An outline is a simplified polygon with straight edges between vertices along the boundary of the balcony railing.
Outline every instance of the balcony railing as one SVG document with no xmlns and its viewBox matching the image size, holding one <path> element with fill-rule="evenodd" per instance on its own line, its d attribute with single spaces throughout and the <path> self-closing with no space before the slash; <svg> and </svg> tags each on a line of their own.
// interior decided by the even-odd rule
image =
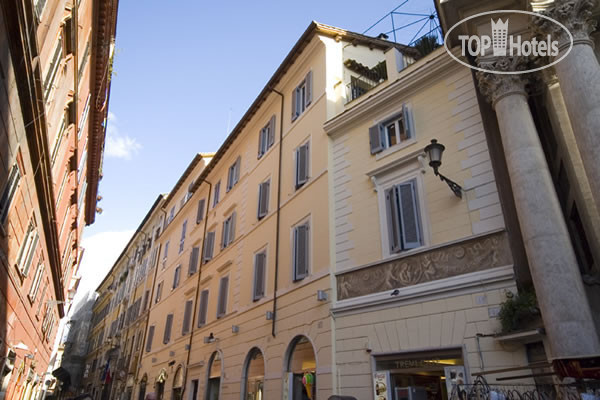
<svg viewBox="0 0 600 400">
<path fill-rule="evenodd" d="M 349 59 L 344 63 L 347 68 L 352 71 L 361 74 L 357 76 L 351 76 L 351 80 L 346 86 L 347 96 L 348 102 L 349 102 L 363 95 L 387 79 L 387 68 L 385 60 L 381 62 L 372 68 L 369 68 L 353 60 Z"/>
</svg>

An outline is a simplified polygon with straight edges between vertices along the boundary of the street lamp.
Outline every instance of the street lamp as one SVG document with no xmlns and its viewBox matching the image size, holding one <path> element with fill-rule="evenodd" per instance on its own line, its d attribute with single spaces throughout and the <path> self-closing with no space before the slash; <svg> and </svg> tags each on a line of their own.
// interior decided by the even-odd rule
<svg viewBox="0 0 600 400">
<path fill-rule="evenodd" d="M 446 182 L 452 191 L 458 198 L 462 198 L 462 187 L 453 181 L 447 178 L 438 171 L 438 170 L 442 163 L 442 155 L 445 149 L 445 146 L 439 143 L 438 143 L 436 139 L 432 139 L 430 144 L 426 146 L 424 150 L 427 154 L 430 161 L 429 164 L 433 169 L 436 176 L 439 176 L 440 180 Z"/>
</svg>

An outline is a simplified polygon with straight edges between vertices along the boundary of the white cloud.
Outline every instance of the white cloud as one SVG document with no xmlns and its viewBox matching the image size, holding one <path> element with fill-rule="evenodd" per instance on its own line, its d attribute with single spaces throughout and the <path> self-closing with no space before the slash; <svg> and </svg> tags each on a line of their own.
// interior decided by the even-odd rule
<svg viewBox="0 0 600 400">
<path fill-rule="evenodd" d="M 133 234 L 134 230 L 127 231 L 103 232 L 84 238 L 82 242 L 82 246 L 85 250 L 80 268 L 77 274 L 82 277 L 74 301 L 75 306 L 81 300 L 87 298 L 87 294 L 96 290 L 106 275 L 110 270 Z"/>
<path fill-rule="evenodd" d="M 105 151 L 105 156 L 130 160 L 132 156 L 138 153 L 142 146 L 136 139 L 120 132 L 118 126 L 118 119 L 114 113 L 110 112 L 108 114 L 108 120 Z"/>
</svg>

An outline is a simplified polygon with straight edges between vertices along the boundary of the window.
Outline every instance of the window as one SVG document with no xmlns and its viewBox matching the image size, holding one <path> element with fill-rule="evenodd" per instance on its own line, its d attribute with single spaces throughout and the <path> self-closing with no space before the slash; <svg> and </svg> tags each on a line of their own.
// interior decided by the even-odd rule
<svg viewBox="0 0 600 400">
<path fill-rule="evenodd" d="M 227 301 L 228 283 L 230 277 L 226 276 L 221 278 L 220 282 L 219 291 L 217 310 L 217 318 L 220 318 L 226 314 L 227 310 Z"/>
<path fill-rule="evenodd" d="M 178 265 L 175 269 L 174 274 L 172 290 L 178 287 L 180 281 L 181 265 Z"/>
<path fill-rule="evenodd" d="M 148 307 L 148 303 L 150 292 L 149 290 L 146 290 L 144 296 L 143 305 L 142 310 L 144 310 Z"/>
<path fill-rule="evenodd" d="M 44 101 L 48 103 L 60 65 L 62 59 L 63 51 L 62 37 L 59 35 L 57 42 L 50 64 L 48 68 L 44 82 Z"/>
<path fill-rule="evenodd" d="M 299 146 L 295 151 L 295 186 L 297 190 L 302 186 L 308 181 L 309 173 L 309 141 L 303 145 Z"/>
<path fill-rule="evenodd" d="M 405 142 L 410 139 L 414 138 L 414 123 L 411 110 L 408 104 L 402 104 L 402 112 L 392 117 L 369 128 L 369 135 L 371 154 L 375 154 L 401 143 Z"/>
<path fill-rule="evenodd" d="M 215 184 L 214 188 L 213 201 L 213 208 L 219 203 L 220 187 L 221 182 L 220 180 Z"/>
<path fill-rule="evenodd" d="M 87 63 L 90 49 L 90 43 L 88 39 L 82 58 L 81 56 L 81 63 L 78 70 L 78 82 L 80 82 Z"/>
<path fill-rule="evenodd" d="M 146 342 L 146 352 L 150 352 L 152 348 L 153 337 L 154 335 L 155 330 L 155 326 L 153 325 L 149 327 L 148 336 Z"/>
<path fill-rule="evenodd" d="M 175 205 L 173 205 L 169 213 L 169 216 L 167 220 L 167 225 L 174 219 L 175 211 Z"/>
<path fill-rule="evenodd" d="M 215 234 L 213 230 L 212 232 L 208 232 L 206 236 L 205 243 L 203 258 L 203 261 L 206 262 L 210 261 L 212 259 L 214 250 Z"/>
<path fill-rule="evenodd" d="M 87 181 L 84 181 L 84 182 L 80 189 L 79 189 L 78 208 L 78 210 L 82 210 L 83 203 L 85 195 L 87 188 Z"/>
<path fill-rule="evenodd" d="M 230 166 L 228 173 L 227 185 L 226 190 L 228 192 L 236 185 L 239 180 L 241 165 L 241 159 L 242 158 L 238 157 L 233 165 Z"/>
<path fill-rule="evenodd" d="M 236 212 L 234 211 L 223 223 L 222 237 L 221 242 L 221 248 L 223 249 L 227 247 L 234 241 L 235 235 L 235 226 Z"/>
<path fill-rule="evenodd" d="M 198 327 L 202 327 L 205 323 L 206 325 L 207 317 L 208 297 L 209 293 L 208 289 L 206 289 L 201 292 L 200 299 L 199 308 L 198 323 Z"/>
<path fill-rule="evenodd" d="M 168 241 L 165 243 L 164 252 L 162 263 L 162 268 L 164 269 L 166 266 L 166 261 L 167 261 L 169 245 L 170 241 Z"/>
<path fill-rule="evenodd" d="M 266 251 L 262 251 L 256 254 L 255 253 L 254 268 L 254 274 L 253 297 L 254 302 L 265 296 L 265 286 L 266 264 Z"/>
<path fill-rule="evenodd" d="M 74 35 L 73 26 L 73 20 L 71 16 L 65 19 L 62 29 L 63 31 L 63 36 L 65 39 L 65 53 L 69 55 L 73 53 Z"/>
<path fill-rule="evenodd" d="M 66 123 L 65 118 L 64 116 L 61 120 L 59 128 L 53 144 L 53 147 L 51 153 L 51 164 L 53 167 L 55 163 L 57 158 L 64 133 L 66 128 Z"/>
<path fill-rule="evenodd" d="M 265 181 L 259 185 L 258 207 L 257 216 L 259 220 L 268 214 L 269 201 L 270 189 L 270 181 Z"/>
<path fill-rule="evenodd" d="M 44 267 L 42 263 L 40 263 L 35 274 L 32 285 L 29 292 L 28 296 L 31 303 L 35 302 L 41 281 L 42 281 Z"/>
<path fill-rule="evenodd" d="M 184 248 L 185 239 L 186 233 L 187 224 L 187 220 L 185 220 L 182 225 L 181 237 L 180 241 L 179 252 L 180 255 L 183 252 Z"/>
<path fill-rule="evenodd" d="M 57 195 L 56 202 L 57 206 L 59 204 L 63 194 L 64 190 L 68 177 L 69 174 L 68 171 L 65 171 L 63 175 L 63 178 Z"/>
<path fill-rule="evenodd" d="M 16 162 L 12 168 L 7 182 L 2 193 L 2 197 L 0 199 L 0 224 L 4 224 L 8 215 L 8 213 L 21 179 L 21 172 Z"/>
<path fill-rule="evenodd" d="M 83 152 L 83 153 L 78 166 L 78 175 L 77 180 L 79 181 L 81 178 L 82 172 L 83 174 L 84 166 L 86 165 L 87 157 L 87 147 Z"/>
<path fill-rule="evenodd" d="M 161 299 L 162 290 L 163 282 L 159 282 L 157 286 L 157 290 L 156 294 L 155 303 L 158 303 Z"/>
<path fill-rule="evenodd" d="M 29 271 L 32 261 L 34 254 L 38 244 L 39 238 L 35 224 L 33 219 L 29 224 L 26 234 L 20 248 L 16 263 L 18 269 L 23 277 L 26 277 Z"/>
<path fill-rule="evenodd" d="M 168 314 L 166 318 L 164 333 L 163 338 L 163 343 L 166 344 L 170 341 L 173 319 L 173 314 Z"/>
<path fill-rule="evenodd" d="M 261 129 L 259 135 L 258 158 L 262 157 L 274 143 L 275 125 L 275 115 L 273 115 L 267 125 Z"/>
<path fill-rule="evenodd" d="M 185 302 L 184 315 L 182 329 L 182 335 L 186 335 L 190 330 L 190 322 L 193 304 L 193 300 L 189 300 Z"/>
<path fill-rule="evenodd" d="M 306 222 L 293 228 L 293 280 L 296 281 L 303 279 L 308 275 L 309 253 L 309 223 Z"/>
<path fill-rule="evenodd" d="M 39 20 L 40 20 L 46 5 L 47 0 L 34 0 L 33 2 L 36 15 L 38 19 Z"/>
<path fill-rule="evenodd" d="M 80 138 L 83 131 L 84 126 L 86 122 L 89 111 L 90 105 L 90 100 L 91 94 L 87 97 L 86 101 L 78 126 L 78 139 Z"/>
<path fill-rule="evenodd" d="M 198 247 L 193 247 L 193 248 L 190 254 L 189 266 L 188 271 L 188 275 L 193 275 L 197 271 L 199 256 L 200 248 Z"/>
<path fill-rule="evenodd" d="M 304 79 L 294 90 L 292 94 L 292 122 L 303 113 L 312 101 L 312 71 L 309 71 Z"/>
<path fill-rule="evenodd" d="M 197 217 L 196 222 L 198 224 L 202 221 L 204 217 L 205 207 L 205 199 L 201 199 L 198 203 Z"/>
<path fill-rule="evenodd" d="M 418 202 L 417 200 L 416 179 L 402 183 L 385 190 L 385 194 L 386 216 L 388 228 L 389 249 L 391 254 L 419 247 L 423 245 Z"/>
</svg>

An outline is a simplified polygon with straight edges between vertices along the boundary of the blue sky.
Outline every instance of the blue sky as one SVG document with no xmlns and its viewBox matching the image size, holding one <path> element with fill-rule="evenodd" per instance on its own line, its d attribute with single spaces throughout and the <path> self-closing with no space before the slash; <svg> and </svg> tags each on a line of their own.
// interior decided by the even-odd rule
<svg viewBox="0 0 600 400">
<path fill-rule="evenodd" d="M 370 2 L 350 0 L 344 2 L 307 0 L 300 2 L 268 1 L 264 0 L 210 2 L 186 0 L 167 2 L 155 0 L 134 1 L 121 0 L 119 9 L 114 70 L 110 102 L 110 112 L 102 180 L 99 191 L 103 198 L 98 205 L 103 211 L 94 224 L 85 229 L 83 245 L 86 249 L 82 265 L 82 291 L 96 287 L 160 192 L 168 192 L 196 153 L 216 151 L 227 135 L 227 130 L 233 128 L 312 20 L 361 33 L 403 2 L 399 0 L 379 0 Z M 409 0 L 398 11 L 417 13 L 429 13 L 435 11 L 433 0 Z M 399 42 L 408 43 L 423 23 L 418 23 L 397 33 Z M 367 34 L 373 35 L 392 30 L 389 18 Z M 417 21 L 421 17 L 395 16 L 395 27 Z"/>
</svg>

